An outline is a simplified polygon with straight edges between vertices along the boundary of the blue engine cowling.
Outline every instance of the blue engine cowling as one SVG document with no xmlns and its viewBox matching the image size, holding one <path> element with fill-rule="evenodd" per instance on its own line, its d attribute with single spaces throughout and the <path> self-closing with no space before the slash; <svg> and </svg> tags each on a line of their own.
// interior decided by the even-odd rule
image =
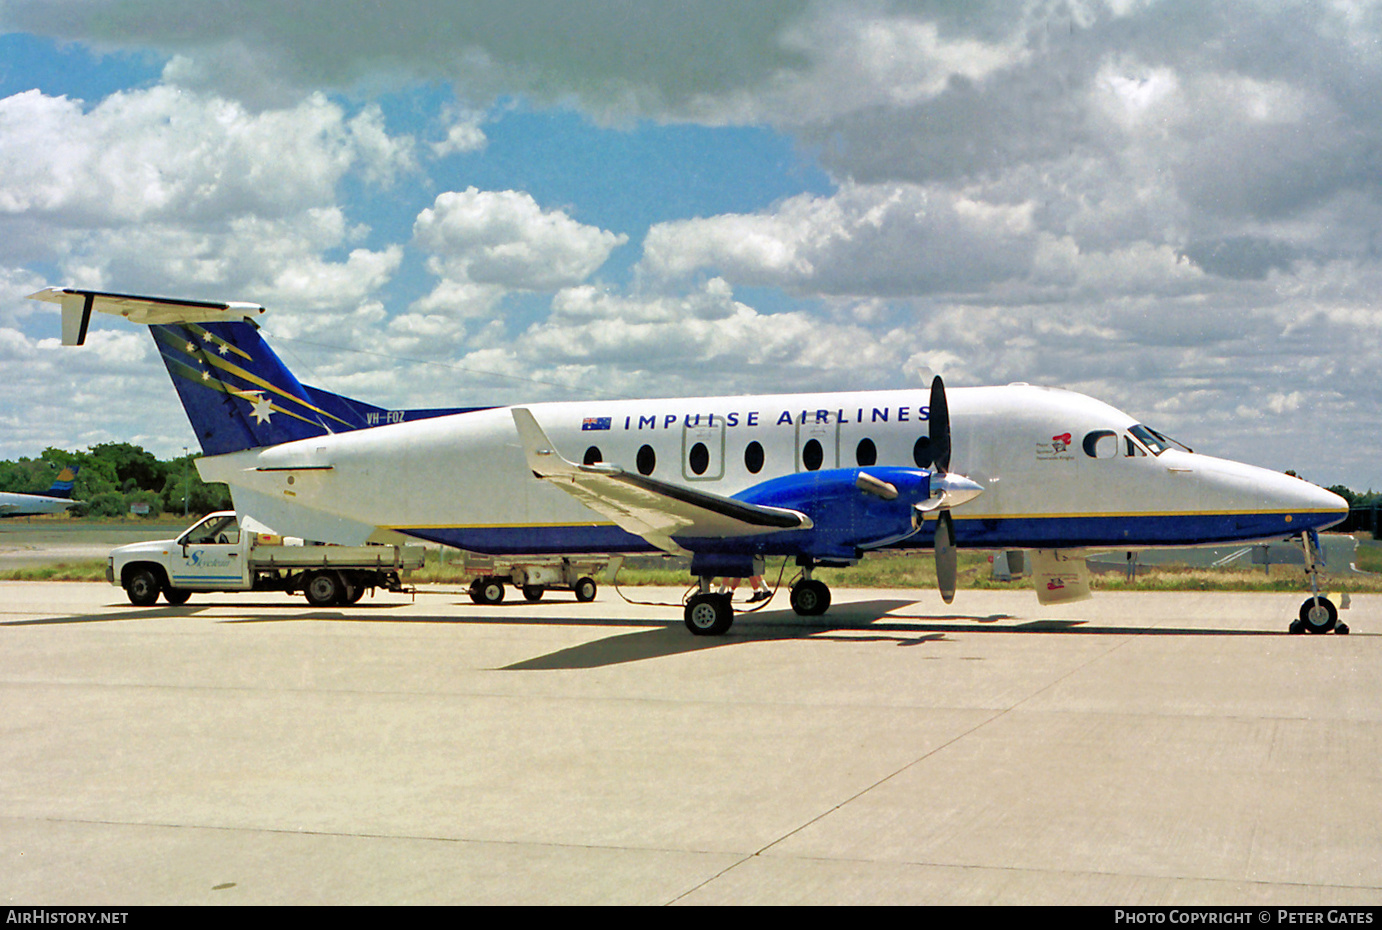
<svg viewBox="0 0 1382 930">
<path fill-rule="evenodd" d="M 915 506 L 929 500 L 931 490 L 930 471 L 895 466 L 820 470 L 774 478 L 734 495 L 734 499 L 748 503 L 796 510 L 806 514 L 814 524 L 810 529 L 732 538 L 673 538 L 694 554 L 692 573 L 743 576 L 753 573 L 744 567 L 754 555 L 789 555 L 827 562 L 854 562 L 862 551 L 888 545 L 913 535 L 919 527 Z M 898 495 L 891 500 L 860 487 L 860 473 L 872 480 L 872 486 L 891 485 Z"/>
</svg>

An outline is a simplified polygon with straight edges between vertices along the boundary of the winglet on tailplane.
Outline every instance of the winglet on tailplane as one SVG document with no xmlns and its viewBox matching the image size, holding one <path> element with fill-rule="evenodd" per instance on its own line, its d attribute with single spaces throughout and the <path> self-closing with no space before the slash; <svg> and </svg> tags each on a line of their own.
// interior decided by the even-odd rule
<svg viewBox="0 0 1382 930">
<path fill-rule="evenodd" d="M 324 435 L 478 409 L 460 408 L 391 411 L 300 383 L 264 341 L 253 321 L 266 310 L 258 304 L 207 302 L 121 294 L 51 286 L 28 296 L 63 306 L 63 345 L 83 345 L 92 311 L 100 311 L 148 325 L 205 455 L 217 455 Z"/>
</svg>

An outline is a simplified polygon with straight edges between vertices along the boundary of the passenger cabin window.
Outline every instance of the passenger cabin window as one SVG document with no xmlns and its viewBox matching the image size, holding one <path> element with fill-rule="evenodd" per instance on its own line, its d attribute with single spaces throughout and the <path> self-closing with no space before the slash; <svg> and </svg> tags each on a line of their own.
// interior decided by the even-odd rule
<svg viewBox="0 0 1382 930">
<path fill-rule="evenodd" d="M 1117 434 L 1110 430 L 1097 430 L 1086 434 L 1083 440 L 1083 448 L 1086 455 L 1092 458 L 1099 458 L 1104 459 L 1117 457 L 1119 446 Z"/>
<path fill-rule="evenodd" d="M 858 444 L 856 450 L 856 462 L 860 467 L 872 466 L 877 463 L 877 451 L 875 443 L 870 438 L 863 438 Z"/>
<path fill-rule="evenodd" d="M 636 465 L 640 474 L 646 476 L 651 475 L 656 465 L 656 456 L 655 452 L 650 445 L 644 444 L 639 448 L 636 458 Z"/>
<path fill-rule="evenodd" d="M 824 452 L 821 443 L 812 437 L 802 448 L 802 464 L 808 470 L 814 471 L 820 469 L 824 460 Z"/>
<path fill-rule="evenodd" d="M 913 456 L 915 464 L 920 468 L 930 468 L 933 463 L 933 459 L 930 447 L 930 441 L 929 436 L 923 436 L 918 439 L 914 445 Z"/>
<path fill-rule="evenodd" d="M 703 475 L 709 467 L 710 456 L 708 447 L 704 443 L 698 442 L 691 447 L 688 456 L 688 464 L 695 475 Z"/>
<path fill-rule="evenodd" d="M 751 441 L 745 448 L 744 456 L 745 466 L 748 471 L 753 474 L 759 473 L 763 467 L 765 460 L 764 450 L 761 444 L 757 441 Z"/>
</svg>

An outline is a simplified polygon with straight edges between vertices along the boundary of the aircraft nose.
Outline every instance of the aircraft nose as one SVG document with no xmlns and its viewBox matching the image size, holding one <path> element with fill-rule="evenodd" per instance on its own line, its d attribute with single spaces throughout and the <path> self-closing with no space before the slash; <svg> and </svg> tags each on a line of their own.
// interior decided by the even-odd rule
<svg viewBox="0 0 1382 930">
<path fill-rule="evenodd" d="M 1310 482 L 1287 474 L 1250 466 L 1252 483 L 1258 488 L 1265 504 L 1275 511 L 1289 515 L 1286 519 L 1299 529 L 1321 529 L 1339 522 L 1348 515 L 1348 504 L 1342 497 Z"/>
</svg>

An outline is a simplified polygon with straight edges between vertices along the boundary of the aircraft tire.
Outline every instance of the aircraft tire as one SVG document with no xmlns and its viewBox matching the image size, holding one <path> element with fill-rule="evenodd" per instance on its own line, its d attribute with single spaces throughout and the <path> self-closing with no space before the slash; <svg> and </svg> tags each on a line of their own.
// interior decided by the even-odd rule
<svg viewBox="0 0 1382 930">
<path fill-rule="evenodd" d="M 1335 629 L 1338 617 L 1337 610 L 1334 604 L 1326 598 L 1320 598 L 1317 606 L 1313 597 L 1308 599 L 1301 605 L 1299 617 L 1306 630 L 1313 634 L 1323 634 Z"/>
<path fill-rule="evenodd" d="M 524 598 L 529 602 L 537 602 L 541 600 L 545 592 L 545 588 L 541 585 L 523 585 L 522 590 Z"/>
<path fill-rule="evenodd" d="M 310 574 L 303 589 L 304 594 L 310 605 L 317 607 L 339 606 L 346 591 L 340 576 L 335 571 L 318 571 Z"/>
<path fill-rule="evenodd" d="M 582 577 L 575 583 L 574 590 L 576 598 L 579 602 L 589 602 L 594 600 L 598 589 L 595 581 L 588 577 Z"/>
<path fill-rule="evenodd" d="M 727 632 L 732 625 L 734 616 L 729 595 L 715 594 L 696 594 L 687 602 L 684 613 L 684 623 L 695 636 L 719 636 Z"/>
<path fill-rule="evenodd" d="M 125 585 L 127 595 L 132 605 L 144 607 L 152 606 L 157 602 L 161 587 L 157 576 L 152 570 L 140 568 L 134 571 L 128 576 Z"/>
<path fill-rule="evenodd" d="M 192 593 L 191 590 L 169 587 L 164 589 L 163 595 L 168 604 L 177 606 L 187 603 Z"/>
<path fill-rule="evenodd" d="M 825 613 L 830 606 L 831 597 L 828 585 L 814 579 L 800 581 L 790 589 L 790 602 L 794 611 L 800 616 L 817 616 Z"/>
</svg>

